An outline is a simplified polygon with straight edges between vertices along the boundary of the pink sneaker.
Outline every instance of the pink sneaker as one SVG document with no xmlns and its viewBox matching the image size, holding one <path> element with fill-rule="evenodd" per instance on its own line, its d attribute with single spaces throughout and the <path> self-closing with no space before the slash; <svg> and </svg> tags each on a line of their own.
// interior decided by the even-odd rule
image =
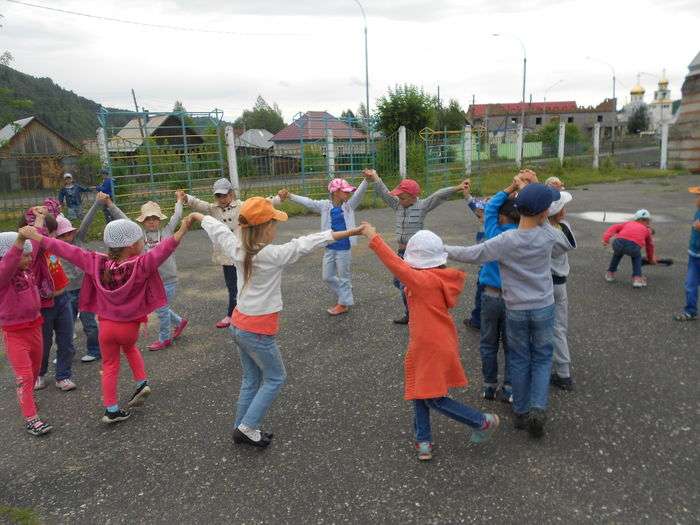
<svg viewBox="0 0 700 525">
<path fill-rule="evenodd" d="M 175 329 L 173 335 L 173 339 L 175 339 L 179 338 L 184 331 L 188 324 L 188 320 L 183 318 L 176 328 Z"/>
<path fill-rule="evenodd" d="M 172 345 L 172 339 L 169 339 L 165 341 L 156 341 L 152 343 L 147 347 L 149 351 L 158 351 L 166 348 Z"/>
<path fill-rule="evenodd" d="M 227 316 L 217 323 L 216 322 L 216 327 L 221 329 L 229 327 L 231 322 L 231 317 Z"/>
</svg>

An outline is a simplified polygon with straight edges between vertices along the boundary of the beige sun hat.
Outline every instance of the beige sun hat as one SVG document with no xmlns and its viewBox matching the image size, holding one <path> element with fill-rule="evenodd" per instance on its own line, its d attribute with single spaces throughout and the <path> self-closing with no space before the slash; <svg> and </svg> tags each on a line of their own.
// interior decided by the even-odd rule
<svg viewBox="0 0 700 525">
<path fill-rule="evenodd" d="M 157 217 L 162 220 L 167 218 L 167 216 L 163 214 L 160 207 L 158 203 L 151 201 L 149 201 L 141 206 L 141 214 L 136 219 L 137 222 L 143 222 L 146 218 L 151 217 Z"/>
</svg>

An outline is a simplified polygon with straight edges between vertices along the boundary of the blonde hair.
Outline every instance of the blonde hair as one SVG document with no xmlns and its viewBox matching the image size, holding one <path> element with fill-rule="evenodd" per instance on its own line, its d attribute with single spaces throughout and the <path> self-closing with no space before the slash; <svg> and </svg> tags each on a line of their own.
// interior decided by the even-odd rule
<svg viewBox="0 0 700 525">
<path fill-rule="evenodd" d="M 244 288 L 247 286 L 252 274 L 253 259 L 269 242 L 266 235 L 269 227 L 275 222 L 274 219 L 258 225 L 250 225 L 244 216 L 239 216 L 239 223 L 241 227 L 240 234 L 241 241 L 245 250 L 244 265 L 244 275 L 245 283 Z"/>
</svg>

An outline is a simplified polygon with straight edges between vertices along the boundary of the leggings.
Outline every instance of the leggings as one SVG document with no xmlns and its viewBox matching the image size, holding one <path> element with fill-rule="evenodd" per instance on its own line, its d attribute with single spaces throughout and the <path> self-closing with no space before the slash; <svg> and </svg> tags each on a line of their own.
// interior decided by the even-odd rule
<svg viewBox="0 0 700 525">
<path fill-rule="evenodd" d="M 117 388 L 120 368 L 120 350 L 125 354 L 135 381 L 142 381 L 147 379 L 144 362 L 141 354 L 135 343 L 138 340 L 140 321 L 119 322 L 100 318 L 99 342 L 102 354 L 102 387 L 103 403 L 106 408 L 118 404 Z"/>
<path fill-rule="evenodd" d="M 18 399 L 21 411 L 26 420 L 30 420 L 36 417 L 37 411 L 34 399 L 34 387 L 42 361 L 43 349 L 42 326 L 39 325 L 14 331 L 2 330 L 7 357 L 13 369 L 16 381 Z"/>
</svg>

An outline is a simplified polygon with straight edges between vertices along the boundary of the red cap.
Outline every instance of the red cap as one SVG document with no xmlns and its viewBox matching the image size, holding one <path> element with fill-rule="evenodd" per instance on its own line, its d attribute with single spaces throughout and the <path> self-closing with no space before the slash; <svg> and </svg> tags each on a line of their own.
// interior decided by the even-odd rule
<svg viewBox="0 0 700 525">
<path fill-rule="evenodd" d="M 403 179 L 395 189 L 390 192 L 391 195 L 396 196 L 402 193 L 406 193 L 416 197 L 420 195 L 421 191 L 420 185 L 414 180 L 410 179 Z"/>
</svg>

